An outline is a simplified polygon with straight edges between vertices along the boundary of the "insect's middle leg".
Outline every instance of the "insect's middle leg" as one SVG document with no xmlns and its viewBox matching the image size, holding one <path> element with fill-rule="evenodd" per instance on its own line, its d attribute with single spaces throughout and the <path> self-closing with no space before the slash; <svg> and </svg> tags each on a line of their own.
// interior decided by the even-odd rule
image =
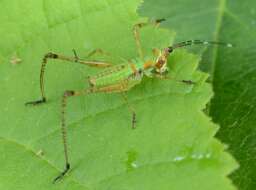
<svg viewBox="0 0 256 190">
<path fill-rule="evenodd" d="M 73 49 L 74 55 L 74 57 L 70 57 L 50 52 L 46 54 L 43 58 L 42 65 L 41 63 L 40 78 L 40 83 L 41 99 L 39 100 L 28 102 L 27 101 L 26 105 L 35 105 L 40 104 L 46 102 L 46 98 L 44 90 L 44 76 L 46 64 L 48 63 L 47 59 L 57 59 L 72 62 L 76 62 L 85 65 L 93 67 L 103 68 L 112 66 L 112 64 L 106 62 L 98 61 L 86 61 L 79 58 L 74 50 Z"/>
<path fill-rule="evenodd" d="M 132 129 L 135 129 L 135 125 L 137 121 L 136 120 L 136 115 L 135 110 L 129 103 L 126 95 L 124 91 L 122 94 L 122 96 L 127 105 L 129 109 L 132 114 Z"/>
<path fill-rule="evenodd" d="M 152 76 L 150 77 L 158 78 L 159 79 L 172 80 L 178 82 L 180 82 L 185 84 L 190 85 L 196 84 L 197 83 L 190 80 L 177 80 L 173 78 L 172 78 L 169 76 L 159 74 L 155 73 L 150 75 Z"/>
<path fill-rule="evenodd" d="M 150 22 L 138 23 L 133 26 L 133 32 L 136 44 L 138 51 L 139 56 L 142 60 L 144 57 L 141 44 L 139 29 L 141 29 L 141 28 L 150 24 L 156 25 L 156 26 L 161 22 L 165 20 L 166 19 L 158 19 Z"/>
</svg>

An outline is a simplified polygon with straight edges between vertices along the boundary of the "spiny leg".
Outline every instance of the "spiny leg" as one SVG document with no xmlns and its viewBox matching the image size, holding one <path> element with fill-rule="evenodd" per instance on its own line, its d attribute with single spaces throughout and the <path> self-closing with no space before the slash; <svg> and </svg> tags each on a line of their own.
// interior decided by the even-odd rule
<svg viewBox="0 0 256 190">
<path fill-rule="evenodd" d="M 138 52 L 140 58 L 143 59 L 144 57 L 141 44 L 140 37 L 139 29 L 141 29 L 141 28 L 150 24 L 158 25 L 161 22 L 166 20 L 164 19 L 159 19 L 149 22 L 142 23 L 138 23 L 133 26 L 133 32 L 137 48 Z"/>
<path fill-rule="evenodd" d="M 63 172 L 58 176 L 54 179 L 53 183 L 54 183 L 58 180 L 62 178 L 69 170 L 70 169 L 70 165 L 68 155 L 67 139 L 66 134 L 65 118 L 65 111 L 67 100 L 68 97 L 73 96 L 74 96 L 75 92 L 76 91 L 65 91 L 64 95 L 63 93 L 62 101 L 61 122 L 61 127 L 62 137 L 64 148 L 65 164 L 65 168 Z"/>
<path fill-rule="evenodd" d="M 85 65 L 89 65 L 88 66 L 101 68 L 113 66 L 110 63 L 98 61 L 86 61 L 79 58 L 76 53 L 74 49 L 73 51 L 74 53 L 74 57 L 70 57 L 50 52 L 45 55 L 42 62 L 41 66 L 40 75 L 40 83 L 41 99 L 39 100 L 28 102 L 24 105 L 37 105 L 46 102 L 46 98 L 44 90 L 44 79 L 45 67 L 48 62 L 46 61 L 49 59 L 57 59 L 66 61 L 75 62 Z"/>
<path fill-rule="evenodd" d="M 135 125 L 137 121 L 136 119 L 136 115 L 135 110 L 129 103 L 126 95 L 124 91 L 122 94 L 122 96 L 127 105 L 129 109 L 132 114 L 132 129 L 135 129 L 136 128 Z"/>
<path fill-rule="evenodd" d="M 63 172 L 53 180 L 53 183 L 60 179 L 68 172 L 70 168 L 70 164 L 68 155 L 67 138 L 66 133 L 67 135 L 66 126 L 65 116 L 67 103 L 67 98 L 75 96 L 88 95 L 86 94 L 92 93 L 92 89 L 88 89 L 88 90 L 79 91 L 75 91 L 69 90 L 70 91 L 65 91 L 62 98 L 61 111 L 61 130 L 63 143 L 64 149 L 65 164 L 65 168 Z"/>
<path fill-rule="evenodd" d="M 57 182 L 56 181 L 61 179 L 70 169 L 71 168 L 68 155 L 67 139 L 66 135 L 67 133 L 66 128 L 65 115 L 67 103 L 67 99 L 70 97 L 86 95 L 96 93 L 106 93 L 117 92 L 121 92 L 126 90 L 126 86 L 124 84 L 121 83 L 117 84 L 116 84 L 99 88 L 93 87 L 80 91 L 71 91 L 73 90 L 65 91 L 62 98 L 61 121 L 61 129 L 63 142 L 64 148 L 65 164 L 65 168 L 63 172 L 58 176 L 54 179 L 53 183 Z"/>
</svg>

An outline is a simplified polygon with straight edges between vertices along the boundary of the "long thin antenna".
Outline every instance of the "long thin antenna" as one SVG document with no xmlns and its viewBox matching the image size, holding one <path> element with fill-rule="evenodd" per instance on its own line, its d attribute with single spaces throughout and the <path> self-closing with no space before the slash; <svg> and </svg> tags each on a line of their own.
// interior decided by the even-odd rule
<svg viewBox="0 0 256 190">
<path fill-rule="evenodd" d="M 196 45 L 218 45 L 228 47 L 232 47 L 234 46 L 230 43 L 218 42 L 214 41 L 210 41 L 194 40 L 187 40 L 189 41 L 185 41 L 180 43 L 175 44 L 172 46 L 168 47 L 169 50 L 167 51 L 171 52 L 175 49 L 187 46 Z"/>
</svg>

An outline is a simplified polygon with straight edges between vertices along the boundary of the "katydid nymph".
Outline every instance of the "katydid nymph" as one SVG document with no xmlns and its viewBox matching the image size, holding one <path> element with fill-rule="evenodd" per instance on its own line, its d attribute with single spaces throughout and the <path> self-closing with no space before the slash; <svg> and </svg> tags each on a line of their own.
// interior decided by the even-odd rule
<svg viewBox="0 0 256 190">
<path fill-rule="evenodd" d="M 133 28 L 133 32 L 139 56 L 131 61 L 127 61 L 117 65 L 113 65 L 110 63 L 102 61 L 97 61 L 83 60 L 78 57 L 75 51 L 73 57 L 66 56 L 50 52 L 45 55 L 42 60 L 40 76 L 40 81 L 41 99 L 36 101 L 28 102 L 25 105 L 38 105 L 47 102 L 44 90 L 44 75 L 45 69 L 48 59 L 56 59 L 78 63 L 89 66 L 99 68 L 106 68 L 95 75 L 88 77 L 89 88 L 82 90 L 68 90 L 63 93 L 61 108 L 61 129 L 64 148 L 65 168 L 62 173 L 55 178 L 54 182 L 62 178 L 71 168 L 69 160 L 68 147 L 67 149 L 66 127 L 65 118 L 67 99 L 71 97 L 91 94 L 96 93 L 120 93 L 128 105 L 132 115 L 132 129 L 135 129 L 136 119 L 136 113 L 132 106 L 128 104 L 128 100 L 124 92 L 128 91 L 136 85 L 140 84 L 144 76 L 147 77 L 163 79 L 167 77 L 168 70 L 167 61 L 168 56 L 176 49 L 192 45 L 206 45 L 210 44 L 215 45 L 222 45 L 228 47 L 232 47 L 232 45 L 228 43 L 217 42 L 213 41 L 191 40 L 178 43 L 162 49 L 154 49 L 151 55 L 144 56 L 141 45 L 139 29 L 149 24 L 153 24 L 157 25 L 165 19 L 160 19 L 153 22 L 135 24 Z M 194 82 L 190 80 L 177 81 L 185 84 L 183 85 L 194 85 Z M 103 53 L 102 49 L 95 49 L 90 55 L 97 53 Z"/>
</svg>

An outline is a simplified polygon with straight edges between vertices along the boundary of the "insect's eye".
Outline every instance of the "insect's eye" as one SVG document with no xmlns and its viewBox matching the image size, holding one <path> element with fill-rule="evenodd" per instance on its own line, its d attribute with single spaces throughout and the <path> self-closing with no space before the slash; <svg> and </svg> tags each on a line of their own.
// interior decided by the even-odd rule
<svg viewBox="0 0 256 190">
<path fill-rule="evenodd" d="M 165 64 L 166 61 L 162 59 L 158 59 L 156 64 L 155 67 L 160 70 Z"/>
<path fill-rule="evenodd" d="M 142 72 L 142 69 L 139 69 L 138 72 L 140 74 L 142 74 L 143 70 Z"/>
</svg>

